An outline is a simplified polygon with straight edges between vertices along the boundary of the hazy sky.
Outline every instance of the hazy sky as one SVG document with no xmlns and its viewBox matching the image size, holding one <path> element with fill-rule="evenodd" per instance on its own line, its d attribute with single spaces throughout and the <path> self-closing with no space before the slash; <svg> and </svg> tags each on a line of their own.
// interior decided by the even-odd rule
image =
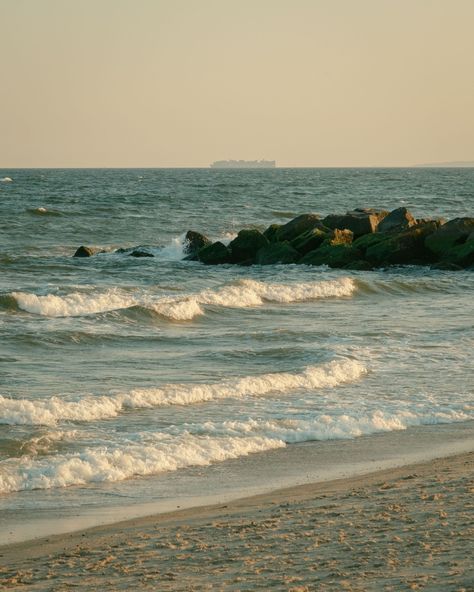
<svg viewBox="0 0 474 592">
<path fill-rule="evenodd" d="M 278 166 L 378 166 L 474 159 L 474 0 L 0 0 L 0 167 L 125 166 L 206 166 L 217 158 L 276 159 Z"/>
</svg>

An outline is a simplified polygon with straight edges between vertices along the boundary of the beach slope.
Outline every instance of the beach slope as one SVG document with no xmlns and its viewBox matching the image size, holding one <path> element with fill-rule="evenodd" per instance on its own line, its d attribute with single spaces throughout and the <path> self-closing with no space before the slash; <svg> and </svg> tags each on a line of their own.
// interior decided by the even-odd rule
<svg viewBox="0 0 474 592">
<path fill-rule="evenodd" d="M 318 591 L 331 590 L 405 590 L 474 591 L 474 566 L 471 551 L 474 547 L 474 456 L 473 452 L 356 477 L 300 486 L 238 500 L 228 504 L 189 509 L 7 546 L 0 547 L 0 588 L 11 590 L 258 590 Z"/>
</svg>

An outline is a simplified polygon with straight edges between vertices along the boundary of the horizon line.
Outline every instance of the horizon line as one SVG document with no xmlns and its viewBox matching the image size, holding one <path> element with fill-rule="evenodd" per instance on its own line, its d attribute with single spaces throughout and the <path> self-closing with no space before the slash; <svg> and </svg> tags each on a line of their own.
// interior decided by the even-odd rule
<svg viewBox="0 0 474 592">
<path fill-rule="evenodd" d="M 230 167 L 214 168 L 209 165 L 205 166 L 101 166 L 38 166 L 0 166 L 0 170 L 107 170 L 206 170 L 219 171 L 240 170 L 251 171 L 262 170 L 266 171 L 278 169 L 401 169 L 424 168 L 474 168 L 474 161 L 454 161 L 451 163 L 429 163 L 405 165 L 312 165 L 278 166 L 265 168 L 237 167 Z"/>
</svg>

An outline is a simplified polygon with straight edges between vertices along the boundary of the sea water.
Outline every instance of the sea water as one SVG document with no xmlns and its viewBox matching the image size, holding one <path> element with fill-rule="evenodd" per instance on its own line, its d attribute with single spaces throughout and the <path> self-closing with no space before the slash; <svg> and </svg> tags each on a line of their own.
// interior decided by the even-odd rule
<svg viewBox="0 0 474 592">
<path fill-rule="evenodd" d="M 164 499 L 170 508 L 199 497 L 226 496 L 316 477 L 320 468 L 336 470 L 344 456 L 344 471 L 355 462 L 349 451 L 360 451 L 360 461 L 376 458 L 381 450 L 411 451 L 415 437 L 425 452 L 448 453 L 454 444 L 472 446 L 474 410 L 474 274 L 409 267 L 360 272 L 299 265 L 209 266 L 183 260 L 183 237 L 189 228 L 228 243 L 242 227 L 265 229 L 270 223 L 284 223 L 300 213 L 340 213 L 356 207 L 409 208 L 416 217 L 473 215 L 474 206 L 474 169 L 294 169 L 248 170 L 174 169 L 86 170 L 8 170 L 0 171 L 0 319 L 0 542 L 15 539 L 15 530 L 43 517 L 117 513 L 117 507 L 144 507 Z M 154 257 L 136 258 L 114 250 L 145 245 Z M 75 249 L 82 244 L 104 251 L 90 258 L 72 258 Z"/>
</svg>

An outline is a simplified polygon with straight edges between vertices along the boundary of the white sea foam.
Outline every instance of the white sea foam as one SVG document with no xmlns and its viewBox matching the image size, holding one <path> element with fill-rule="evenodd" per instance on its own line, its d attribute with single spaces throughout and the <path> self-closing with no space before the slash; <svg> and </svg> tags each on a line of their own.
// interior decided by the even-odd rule
<svg viewBox="0 0 474 592">
<path fill-rule="evenodd" d="M 131 296 L 115 290 L 110 290 L 106 292 L 89 294 L 87 293 L 74 293 L 64 296 L 59 296 L 55 294 L 51 294 L 43 296 L 22 292 L 12 292 L 11 295 L 16 301 L 19 308 L 28 312 L 44 316 L 55 317 L 59 317 L 78 316 L 92 314 L 130 307 L 136 304 L 136 300 Z"/>
<path fill-rule="evenodd" d="M 81 452 L 45 457 L 25 457 L 0 462 L 0 494 L 20 490 L 45 489 L 85 484 L 93 482 L 118 481 L 137 476 L 151 475 L 192 466 L 205 466 L 212 463 L 284 447 L 288 444 L 318 440 L 351 439 L 364 435 L 405 429 L 415 426 L 473 419 L 473 414 L 459 409 L 448 410 L 435 406 L 424 410 L 414 403 L 411 408 L 388 411 L 377 409 L 343 413 L 319 414 L 306 419 L 257 420 L 253 419 L 218 423 L 212 422 L 196 425 L 173 426 L 162 432 L 127 433 L 126 441 L 87 449 Z"/>
<path fill-rule="evenodd" d="M 277 420 L 264 420 L 252 419 L 244 421 L 234 421 L 230 420 L 222 423 L 207 422 L 201 427 L 207 434 L 233 437 L 254 436 L 258 435 L 272 439 L 277 439 L 289 444 L 316 440 L 320 441 L 340 439 L 351 439 L 365 435 L 402 430 L 417 426 L 460 422 L 474 419 L 474 408 L 462 408 L 462 406 L 454 406 L 450 409 L 434 404 L 429 406 L 414 403 L 408 408 L 402 408 L 396 405 L 386 409 L 381 409 L 376 406 L 381 404 L 377 402 L 374 407 L 368 406 L 362 409 L 352 410 L 333 409 L 330 413 L 321 413 L 307 419 L 292 418 Z"/>
<path fill-rule="evenodd" d="M 271 373 L 257 376 L 229 379 L 213 384 L 169 384 L 158 388 L 136 389 L 126 393 L 107 396 L 88 396 L 74 401 L 70 401 L 55 397 L 39 400 L 15 399 L 0 396 L 0 424 L 21 425 L 54 425 L 61 421 L 81 421 L 88 422 L 117 416 L 124 408 L 149 408 L 174 405 L 188 405 L 227 398 L 240 398 L 250 396 L 264 396 L 270 394 L 285 394 L 299 389 L 309 390 L 333 387 L 357 380 L 367 372 L 366 368 L 359 362 L 349 359 L 341 359 L 319 366 L 311 366 L 301 373 Z"/>
<path fill-rule="evenodd" d="M 202 306 L 209 305 L 236 308 L 243 308 L 261 306 L 266 302 L 285 304 L 328 298 L 349 297 L 357 290 L 355 281 L 346 277 L 338 279 L 307 283 L 284 284 L 278 283 L 268 283 L 247 279 L 215 289 L 209 289 L 193 294 L 174 296 L 155 297 L 139 294 L 134 295 L 114 289 L 103 292 L 77 292 L 64 296 L 53 294 L 43 296 L 22 292 L 12 292 L 11 295 L 21 309 L 34 314 L 53 317 L 79 316 L 127 308 L 133 306 L 142 306 L 154 311 L 163 316 L 173 320 L 189 320 L 204 313 Z"/>
<path fill-rule="evenodd" d="M 189 434 L 184 434 L 175 439 L 159 438 L 155 444 L 128 444 L 121 448 L 115 447 L 106 447 L 87 450 L 81 453 L 61 455 L 46 459 L 18 459 L 0 462 L 0 492 L 4 493 L 22 490 L 45 489 L 98 482 L 123 480 L 135 476 L 144 476 L 191 466 L 205 466 L 213 463 L 285 446 L 284 442 L 258 436 L 252 437 L 200 437 Z"/>
</svg>

